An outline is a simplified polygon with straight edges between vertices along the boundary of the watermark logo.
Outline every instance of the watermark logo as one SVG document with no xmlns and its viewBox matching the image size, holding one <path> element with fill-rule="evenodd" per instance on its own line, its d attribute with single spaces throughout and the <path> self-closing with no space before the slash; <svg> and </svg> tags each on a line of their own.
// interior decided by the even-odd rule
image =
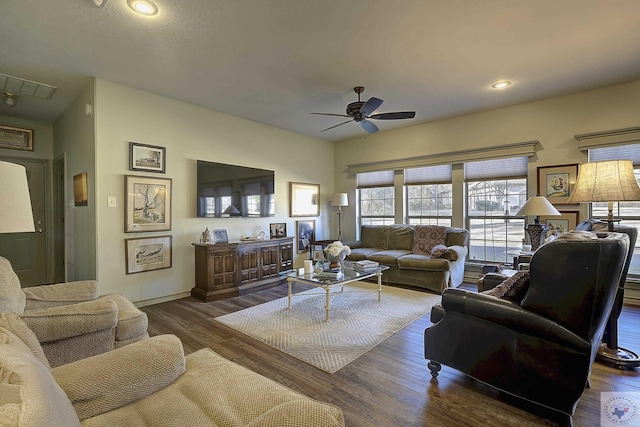
<svg viewBox="0 0 640 427">
<path fill-rule="evenodd" d="M 601 395 L 601 427 L 622 426 L 636 426 L 640 425 L 640 392 L 603 392 Z"/>
</svg>

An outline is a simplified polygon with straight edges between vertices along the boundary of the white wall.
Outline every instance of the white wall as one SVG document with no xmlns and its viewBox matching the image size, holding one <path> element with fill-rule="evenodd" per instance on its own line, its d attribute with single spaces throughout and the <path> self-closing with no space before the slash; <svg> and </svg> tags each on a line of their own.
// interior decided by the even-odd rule
<svg viewBox="0 0 640 427">
<path fill-rule="evenodd" d="M 185 103 L 103 80 L 96 79 L 96 93 L 97 189 L 97 276 L 104 292 L 121 292 L 136 303 L 189 292 L 194 285 L 194 250 L 191 243 L 197 242 L 204 228 L 226 228 L 230 240 L 237 240 L 243 235 L 256 235 L 261 229 L 269 234 L 269 223 L 286 222 L 289 236 L 295 235 L 295 218 L 289 218 L 289 182 L 319 183 L 321 187 L 321 215 L 315 218 L 318 238 L 329 238 L 329 225 L 328 204 L 333 193 L 334 161 L 333 144 Z M 196 159 L 274 170 L 276 179 L 276 216 L 269 218 L 224 218 L 216 219 L 196 218 Z M 124 233 L 124 178 L 126 174 L 172 178 L 172 230 L 168 232 L 140 233 Z M 139 236 L 173 235 L 173 268 L 129 275 L 125 274 L 125 239 Z M 165 174 L 145 173 L 129 171 L 129 141 L 166 147 L 167 166 Z M 117 197 L 117 208 L 106 207 L 109 195 Z M 300 267 L 305 254 L 300 254 L 294 262 Z"/>
<path fill-rule="evenodd" d="M 537 167 L 587 162 L 586 153 L 580 152 L 573 135 L 631 127 L 640 125 L 640 81 L 627 83 L 579 93 L 428 123 L 339 142 L 335 147 L 335 191 L 348 192 L 351 201 L 355 196 L 355 179 L 346 175 L 345 171 L 348 165 L 445 153 L 536 140 L 540 142 L 536 155 L 529 161 L 529 195 L 535 195 L 537 184 Z M 343 233 L 345 241 L 354 239 L 356 232 L 355 203 L 350 203 L 343 217 Z M 587 214 L 586 205 L 582 205 L 581 220 Z M 453 224 L 461 227 L 465 224 Z"/>
</svg>

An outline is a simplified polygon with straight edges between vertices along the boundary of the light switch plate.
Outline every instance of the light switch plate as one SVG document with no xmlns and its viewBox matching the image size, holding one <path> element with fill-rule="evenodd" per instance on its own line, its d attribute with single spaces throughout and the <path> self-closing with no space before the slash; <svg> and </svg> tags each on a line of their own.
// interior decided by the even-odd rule
<svg viewBox="0 0 640 427">
<path fill-rule="evenodd" d="M 116 198 L 115 196 L 108 196 L 108 207 L 112 208 L 116 208 L 117 207 Z"/>
</svg>

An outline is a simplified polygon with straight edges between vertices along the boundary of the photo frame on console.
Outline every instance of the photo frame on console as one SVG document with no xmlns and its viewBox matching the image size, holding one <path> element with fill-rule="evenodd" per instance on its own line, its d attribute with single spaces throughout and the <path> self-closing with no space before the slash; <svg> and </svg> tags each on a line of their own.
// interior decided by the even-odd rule
<svg viewBox="0 0 640 427">
<path fill-rule="evenodd" d="M 310 242 L 315 241 L 315 220 L 297 220 L 296 223 L 296 227 L 297 253 L 301 253 L 308 252 L 311 246 Z"/>
<path fill-rule="evenodd" d="M 211 233 L 212 237 L 211 238 L 211 242 L 214 243 L 228 243 L 228 237 L 226 229 L 213 229 Z"/>
<path fill-rule="evenodd" d="M 286 223 L 271 223 L 270 226 L 270 237 L 271 239 L 276 238 L 287 237 Z"/>
</svg>

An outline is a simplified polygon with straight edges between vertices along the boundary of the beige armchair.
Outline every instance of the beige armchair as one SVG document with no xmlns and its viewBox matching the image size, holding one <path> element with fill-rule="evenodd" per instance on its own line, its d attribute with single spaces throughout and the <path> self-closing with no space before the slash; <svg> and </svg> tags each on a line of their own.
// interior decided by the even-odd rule
<svg viewBox="0 0 640 427">
<path fill-rule="evenodd" d="M 160 335 L 102 354 L 50 369 L 34 335 L 15 313 L 0 314 L 0 391 L 0 425 L 49 426 L 186 426 L 323 427 L 344 426 L 344 415 L 338 407 L 312 399 L 221 357 L 209 349 L 202 349 L 185 357 L 180 339 L 172 335 Z"/>
<path fill-rule="evenodd" d="M 121 294 L 107 294 L 100 297 L 97 281 L 81 281 L 22 288 L 18 278 L 7 259 L 0 257 L 0 312 L 9 312 L 18 313 L 31 330 L 35 333 L 51 366 L 57 366 L 98 354 L 147 338 L 148 320 L 146 314 L 137 308 Z"/>
</svg>

